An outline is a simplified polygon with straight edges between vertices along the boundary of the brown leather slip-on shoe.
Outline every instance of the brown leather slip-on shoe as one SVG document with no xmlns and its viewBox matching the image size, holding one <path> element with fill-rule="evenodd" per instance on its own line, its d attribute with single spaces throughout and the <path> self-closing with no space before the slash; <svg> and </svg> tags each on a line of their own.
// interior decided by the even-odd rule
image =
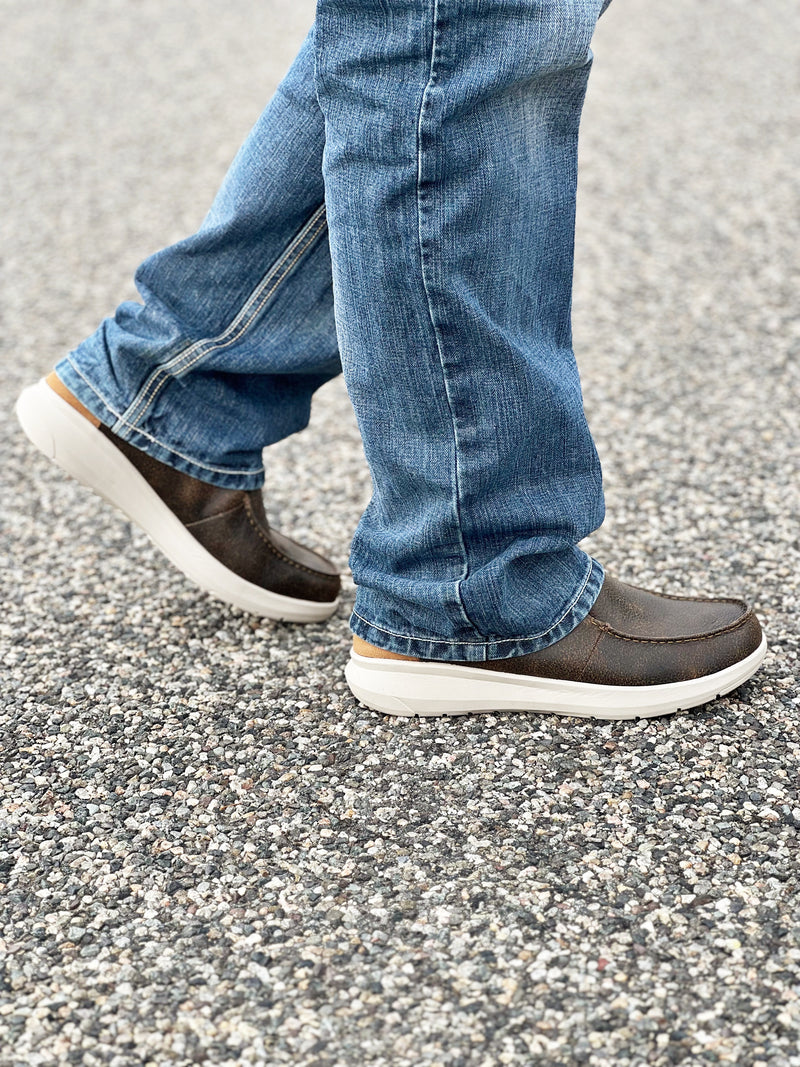
<svg viewBox="0 0 800 1067">
<path fill-rule="evenodd" d="M 224 490 L 175 470 L 128 444 L 90 416 L 62 385 L 58 391 L 43 381 L 24 390 L 17 403 L 16 414 L 29 439 L 68 473 L 109 501 L 147 532 L 157 546 L 189 579 L 214 596 L 241 609 L 269 618 L 300 622 L 320 621 L 330 616 L 337 607 L 340 584 L 339 574 L 328 560 L 269 527 L 260 490 Z"/>
<path fill-rule="evenodd" d="M 647 592 L 607 576 L 590 614 L 570 634 L 541 651 L 508 659 L 470 663 L 420 661 L 388 654 L 356 637 L 346 676 L 353 694 L 370 708 L 389 714 L 430 716 L 478 711 L 523 710 L 612 719 L 650 717 L 691 708 L 728 693 L 748 679 L 759 668 L 767 649 L 756 615 L 740 600 L 680 598 Z"/>
</svg>

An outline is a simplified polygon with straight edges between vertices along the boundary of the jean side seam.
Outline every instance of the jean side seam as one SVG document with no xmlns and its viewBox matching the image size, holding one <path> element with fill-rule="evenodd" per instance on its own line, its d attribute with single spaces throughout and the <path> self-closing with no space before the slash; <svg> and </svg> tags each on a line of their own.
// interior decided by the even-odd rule
<svg viewBox="0 0 800 1067">
<path fill-rule="evenodd" d="M 577 593 L 555 623 L 539 634 L 509 638 L 492 638 L 484 637 L 481 641 L 448 640 L 402 634 L 378 625 L 365 618 L 353 608 L 352 614 L 367 626 L 380 632 L 403 640 L 450 646 L 457 645 L 480 647 L 488 645 L 496 646 L 518 644 L 522 642 L 535 641 L 545 638 L 558 629 L 575 608 L 583 596 L 588 586 L 595 568 L 600 566 L 590 556 L 586 575 Z"/>
<path fill-rule="evenodd" d="M 417 124 L 417 173 L 416 192 L 418 235 L 422 283 L 441 372 L 445 396 L 451 425 L 454 454 L 453 461 L 454 505 L 458 535 L 463 561 L 462 575 L 455 583 L 458 605 L 464 621 L 474 632 L 479 631 L 467 613 L 462 596 L 461 585 L 469 575 L 469 560 L 461 522 L 461 488 L 460 467 L 458 458 L 459 442 L 454 410 L 448 384 L 441 338 L 437 326 L 426 268 L 426 244 L 423 234 L 423 129 L 426 112 L 429 107 L 430 93 L 438 80 L 436 65 L 440 42 L 440 0 L 432 0 L 431 50 L 428 80 L 423 90 Z"/>
<path fill-rule="evenodd" d="M 190 368 L 210 354 L 235 344 L 246 333 L 271 297 L 324 229 L 327 221 L 324 202 L 265 274 L 232 321 L 220 334 L 213 338 L 202 338 L 175 355 L 170 361 L 156 369 L 120 420 L 125 425 L 138 430 L 138 424 L 145 416 L 160 392 L 170 378 L 187 372 Z"/>
<path fill-rule="evenodd" d="M 267 272 L 228 327 L 215 338 L 204 338 L 191 344 L 167 363 L 157 369 L 134 403 L 140 405 L 147 399 L 146 407 L 141 411 L 126 412 L 127 418 L 138 421 L 143 417 L 169 376 L 175 373 L 183 373 L 205 356 L 216 350 L 229 346 L 239 340 L 247 330 L 264 305 L 286 277 L 310 244 L 315 240 L 325 223 L 325 208 L 323 204 Z M 268 284 L 280 270 L 272 286 Z M 155 390 L 147 400 L 148 389 Z M 135 421 L 130 421 L 128 425 L 135 426 Z M 229 337 L 230 331 L 238 331 Z"/>
<path fill-rule="evenodd" d="M 241 470 L 232 468 L 225 468 L 212 466 L 180 452 L 172 445 L 164 442 L 138 427 L 129 427 L 152 443 L 195 466 L 212 473 L 237 476 L 260 476 L 266 472 L 263 464 L 254 469 Z M 119 422 L 124 422 L 122 417 L 94 384 L 87 378 L 69 355 L 66 357 L 72 369 L 85 384 L 99 399 L 110 414 Z"/>
<path fill-rule="evenodd" d="M 201 360 L 212 353 L 236 343 L 247 331 L 270 298 L 325 226 L 325 208 L 324 203 L 267 273 L 229 326 L 216 338 L 202 339 L 180 353 L 167 364 L 158 369 L 135 403 L 141 404 L 147 399 L 145 407 L 138 412 L 134 409 L 133 416 L 126 412 L 126 424 L 135 428 L 137 422 L 143 418 L 161 390 L 171 376 L 184 373 Z M 148 388 L 153 389 L 148 400 L 147 395 Z"/>
</svg>

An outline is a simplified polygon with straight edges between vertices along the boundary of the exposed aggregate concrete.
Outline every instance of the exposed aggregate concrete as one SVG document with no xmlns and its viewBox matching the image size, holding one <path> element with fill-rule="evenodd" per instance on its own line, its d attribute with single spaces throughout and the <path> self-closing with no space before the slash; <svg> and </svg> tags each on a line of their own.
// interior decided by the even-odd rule
<svg viewBox="0 0 800 1067">
<path fill-rule="evenodd" d="M 574 329 L 590 419 L 605 467 L 609 517 L 589 547 L 619 577 L 674 592 L 731 592 L 755 599 L 772 648 L 762 672 L 734 695 L 686 715 L 620 725 L 511 714 L 416 722 L 377 716 L 354 702 L 343 681 L 351 582 L 338 616 L 325 626 L 267 624 L 210 601 L 164 565 L 145 537 L 33 453 L 10 415 L 12 399 L 125 296 L 138 259 L 198 224 L 228 161 L 301 39 L 312 5 L 243 0 L 229 11 L 207 0 L 0 3 L 4 27 L 4 114 L 12 116 L 3 168 L 12 210 L 3 217 L 3 443 L 0 828 L 0 1067 L 287 1064 L 299 1067 L 697 1064 L 800 1065 L 800 897 L 798 887 L 800 464 L 798 269 L 800 15 L 795 2 L 617 0 L 597 31 L 597 62 L 584 122 Z M 310 430 L 269 451 L 269 511 L 293 535 L 327 550 L 340 566 L 370 486 L 344 389 L 336 382 L 322 390 Z"/>
</svg>

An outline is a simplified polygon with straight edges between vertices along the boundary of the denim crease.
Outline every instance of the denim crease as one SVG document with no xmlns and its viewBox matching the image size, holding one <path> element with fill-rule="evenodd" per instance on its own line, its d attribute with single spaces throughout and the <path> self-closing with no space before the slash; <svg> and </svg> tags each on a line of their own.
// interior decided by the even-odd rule
<svg viewBox="0 0 800 1067">
<path fill-rule="evenodd" d="M 578 125 L 591 64 L 590 40 L 603 0 L 392 0 L 319 0 L 316 23 L 287 75 L 235 159 L 198 233 L 147 258 L 135 274 L 142 303 L 125 303 L 55 369 L 69 389 L 115 433 L 176 469 L 227 488 L 258 488 L 263 481 L 262 449 L 307 425 L 314 390 L 343 370 L 373 481 L 373 495 L 352 541 L 351 564 L 357 589 L 351 629 L 376 646 L 427 659 L 481 661 L 533 652 L 568 634 L 588 613 L 603 583 L 602 568 L 576 546 L 604 518 L 600 466 L 585 418 L 570 333 Z"/>
</svg>

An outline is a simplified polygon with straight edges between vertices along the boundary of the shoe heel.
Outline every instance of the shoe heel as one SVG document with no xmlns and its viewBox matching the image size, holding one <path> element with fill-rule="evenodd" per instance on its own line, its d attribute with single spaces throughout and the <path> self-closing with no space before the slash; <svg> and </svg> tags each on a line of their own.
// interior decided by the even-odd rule
<svg viewBox="0 0 800 1067">
<path fill-rule="evenodd" d="M 22 429 L 30 441 L 49 459 L 88 488 L 109 499 L 98 482 L 97 432 L 93 424 L 63 400 L 43 380 L 22 391 L 15 405 L 15 413 Z"/>
<path fill-rule="evenodd" d="M 390 661 L 359 656 L 353 653 L 345 669 L 345 677 L 353 695 L 370 709 L 385 714 L 406 717 L 416 716 L 431 717 L 446 715 L 464 715 L 475 709 L 469 706 L 469 701 L 452 700 L 452 683 L 445 682 L 440 696 L 437 692 L 441 682 L 435 676 L 426 672 L 428 665 L 400 664 Z M 415 671 L 415 665 L 422 668 Z"/>
<path fill-rule="evenodd" d="M 21 427 L 28 438 L 49 460 L 55 460 L 56 450 L 56 443 L 48 421 L 42 417 L 41 410 L 43 398 L 41 388 L 44 383 L 40 382 L 23 390 L 16 403 L 14 410 Z"/>
</svg>

